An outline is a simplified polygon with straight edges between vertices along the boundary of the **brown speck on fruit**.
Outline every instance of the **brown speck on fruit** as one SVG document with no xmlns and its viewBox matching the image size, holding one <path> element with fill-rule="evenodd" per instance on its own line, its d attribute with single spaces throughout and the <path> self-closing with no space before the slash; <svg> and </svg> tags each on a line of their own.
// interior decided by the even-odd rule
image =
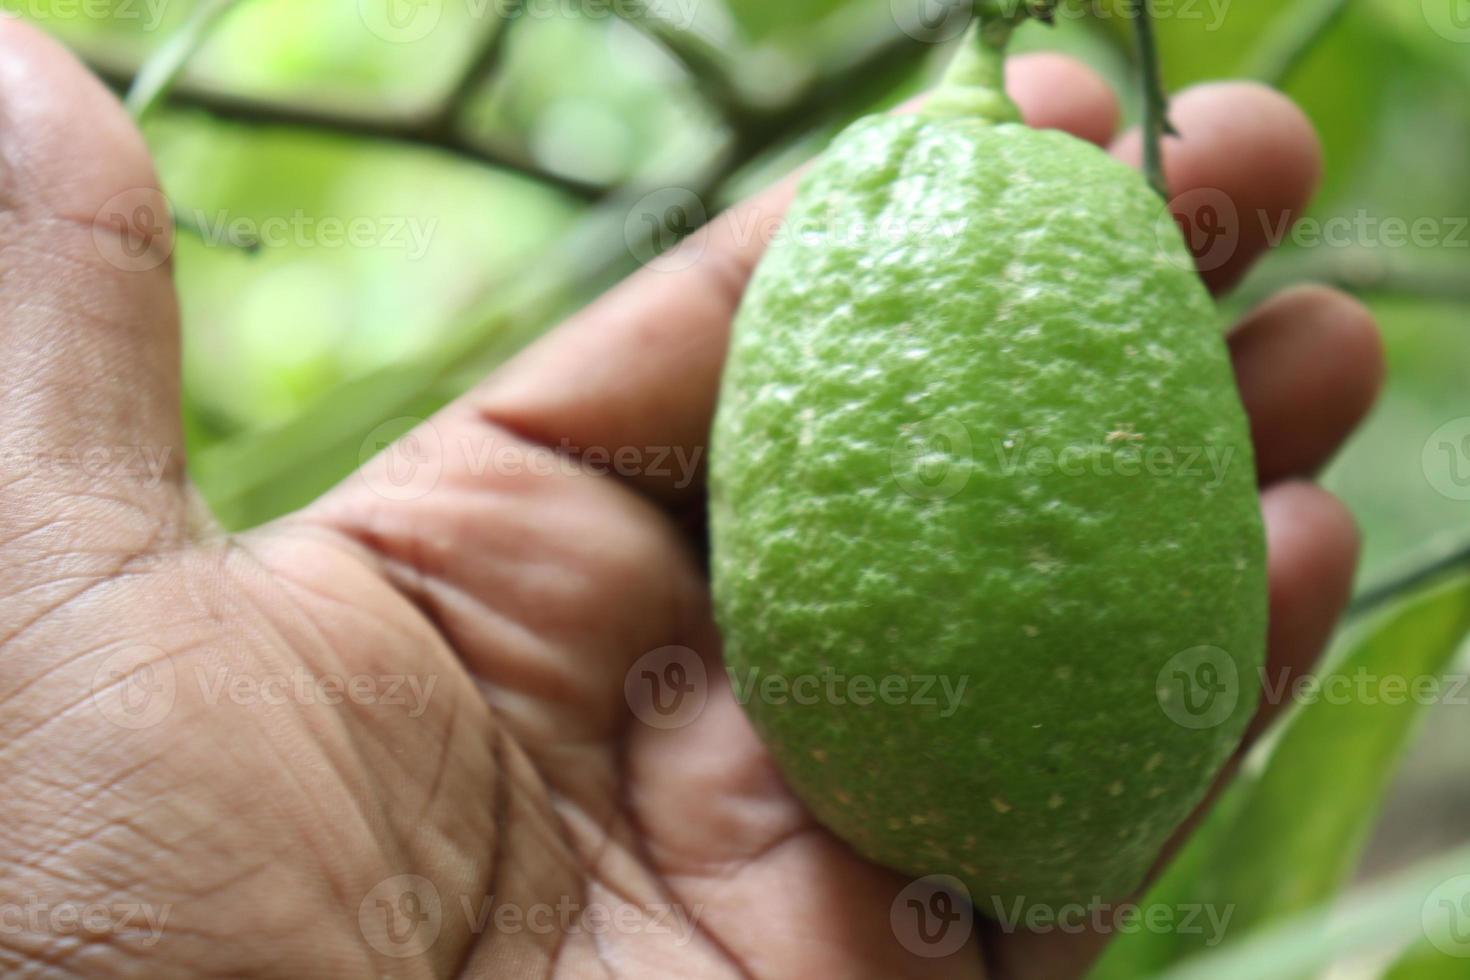
<svg viewBox="0 0 1470 980">
<path fill-rule="evenodd" d="M 992 805 L 997 812 L 1001 814 L 1007 814 L 1013 810 L 1013 806 L 1003 799 L 999 797 L 992 797 L 991 801 Z"/>
<path fill-rule="evenodd" d="M 1133 431 L 1131 423 L 1124 423 L 1108 433 L 1105 438 L 1107 445 L 1119 442 L 1135 442 L 1144 440 L 1144 435 Z"/>
</svg>

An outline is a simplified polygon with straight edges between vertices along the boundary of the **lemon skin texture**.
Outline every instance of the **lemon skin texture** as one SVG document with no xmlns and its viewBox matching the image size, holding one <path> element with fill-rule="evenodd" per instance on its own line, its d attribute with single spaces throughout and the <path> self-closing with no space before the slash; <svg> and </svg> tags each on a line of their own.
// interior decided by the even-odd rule
<svg viewBox="0 0 1470 980">
<path fill-rule="evenodd" d="M 983 913 L 1017 900 L 1054 904 L 1130 894 L 1235 749 L 1257 700 L 1267 618 L 1264 543 L 1249 434 L 1214 308 L 1171 221 L 1140 176 L 1086 142 L 1014 124 L 915 115 L 864 119 L 844 133 L 806 175 L 785 227 L 757 269 L 737 317 L 710 444 L 711 573 L 717 613 L 734 690 L 791 786 L 819 820 L 867 858 L 908 874 L 958 877 Z"/>
</svg>

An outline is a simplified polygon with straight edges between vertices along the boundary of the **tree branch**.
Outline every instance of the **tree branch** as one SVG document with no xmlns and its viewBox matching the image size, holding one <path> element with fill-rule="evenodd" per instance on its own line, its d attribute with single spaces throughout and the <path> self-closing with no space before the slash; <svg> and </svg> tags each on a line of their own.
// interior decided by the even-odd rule
<svg viewBox="0 0 1470 980">
<path fill-rule="evenodd" d="M 471 161 L 487 164 L 534 179 L 586 201 L 602 198 L 609 188 L 558 174 L 470 142 L 460 136 L 456 126 L 438 114 L 425 117 L 387 117 L 356 114 L 312 105 L 273 102 L 181 85 L 170 90 L 165 101 L 172 106 L 198 109 L 223 120 L 252 125 L 305 128 L 359 139 L 405 143 L 441 150 Z M 92 70 L 115 90 L 125 91 L 132 85 L 133 73 L 93 62 Z"/>
<path fill-rule="evenodd" d="M 446 109 L 429 115 L 386 117 L 303 104 L 268 101 L 183 85 L 173 87 L 166 95 L 169 105 L 200 110 L 220 119 L 249 125 L 303 128 L 360 139 L 395 142 L 431 148 L 520 174 L 587 201 L 603 199 L 612 188 L 561 175 L 472 142 L 458 129 L 459 108 L 498 59 L 511 20 L 507 20 L 487 43 L 446 102 Z M 746 109 L 733 123 L 736 135 L 722 162 L 707 178 L 721 184 L 747 163 L 816 124 L 867 98 L 876 99 L 893 78 L 915 68 L 932 48 L 897 31 L 865 43 L 849 58 L 814 78 L 784 105 L 767 110 Z M 116 90 L 125 91 L 133 84 L 135 73 L 93 61 L 91 69 Z"/>
</svg>

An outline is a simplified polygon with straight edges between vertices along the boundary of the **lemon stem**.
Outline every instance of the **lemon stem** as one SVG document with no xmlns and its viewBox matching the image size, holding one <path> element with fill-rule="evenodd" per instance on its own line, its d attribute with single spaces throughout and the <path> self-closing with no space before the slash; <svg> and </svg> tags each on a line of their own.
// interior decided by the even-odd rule
<svg viewBox="0 0 1470 980">
<path fill-rule="evenodd" d="M 977 0 L 974 17 L 958 51 L 949 65 L 939 85 L 922 110 L 926 115 L 971 118 L 991 123 L 1014 123 L 1022 121 L 1018 108 L 1006 94 L 1004 72 L 1006 49 L 1015 30 L 1026 17 L 1038 15 L 1024 3 L 1000 3 L 995 0 Z"/>
</svg>

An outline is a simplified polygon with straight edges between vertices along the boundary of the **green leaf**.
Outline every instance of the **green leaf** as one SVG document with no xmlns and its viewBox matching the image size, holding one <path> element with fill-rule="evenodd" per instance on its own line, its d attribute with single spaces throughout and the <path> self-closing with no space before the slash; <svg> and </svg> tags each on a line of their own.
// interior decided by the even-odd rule
<svg viewBox="0 0 1470 980">
<path fill-rule="evenodd" d="M 394 420 L 425 417 L 449 399 L 434 387 L 444 374 L 439 364 L 423 361 L 377 371 L 336 388 L 303 415 L 275 428 L 248 434 L 210 448 L 191 461 L 191 475 L 217 518 L 226 528 L 237 530 L 256 525 L 308 504 L 362 464 L 365 442 L 370 435 L 385 436 L 378 428 Z"/>
<path fill-rule="evenodd" d="M 1426 940 L 1407 951 L 1391 969 L 1383 975 L 1382 980 L 1462 980 L 1470 970 L 1470 960 L 1438 948 Z"/>
<path fill-rule="evenodd" d="M 1319 674 L 1320 687 L 1284 689 L 1280 675 L 1262 678 L 1266 697 L 1294 697 L 1298 706 L 1247 761 L 1243 771 L 1141 905 L 1175 910 L 1201 908 L 1228 919 L 1231 940 L 1330 899 L 1354 868 L 1379 806 L 1381 794 L 1428 698 L 1414 695 L 1414 684 L 1431 684 L 1447 668 L 1470 627 L 1470 575 L 1460 574 L 1399 606 L 1363 628 Z M 1216 938 L 1209 930 L 1125 934 L 1109 949 L 1093 974 L 1094 980 L 1133 979 L 1178 963 Z"/>
<path fill-rule="evenodd" d="M 1231 946 L 1196 958 L 1158 976 L 1154 980 L 1216 980 L 1239 977 L 1254 980 L 1291 980 L 1318 975 L 1323 969 L 1356 956 L 1390 951 L 1424 940 L 1429 948 L 1444 951 L 1443 962 L 1453 961 L 1450 973 L 1410 974 L 1411 978 L 1464 977 L 1470 967 L 1470 873 L 1470 848 L 1461 848 L 1329 906 L 1321 906 Z"/>
</svg>

